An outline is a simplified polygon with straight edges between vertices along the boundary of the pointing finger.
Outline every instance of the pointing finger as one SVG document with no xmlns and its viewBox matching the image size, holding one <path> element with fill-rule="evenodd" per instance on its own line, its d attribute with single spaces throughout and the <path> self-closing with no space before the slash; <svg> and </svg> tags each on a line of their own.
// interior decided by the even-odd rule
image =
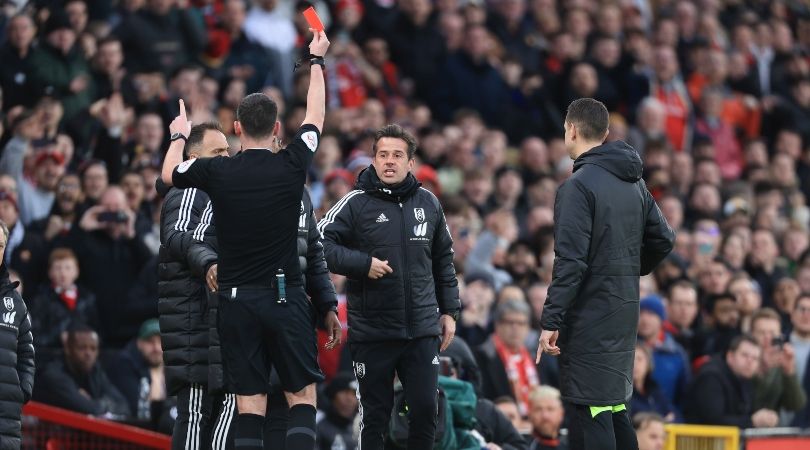
<svg viewBox="0 0 810 450">
<path fill-rule="evenodd" d="M 184 119 L 186 119 L 186 109 L 184 104 L 184 100 L 182 98 L 180 99 L 179 100 L 179 104 L 180 116 Z"/>
</svg>

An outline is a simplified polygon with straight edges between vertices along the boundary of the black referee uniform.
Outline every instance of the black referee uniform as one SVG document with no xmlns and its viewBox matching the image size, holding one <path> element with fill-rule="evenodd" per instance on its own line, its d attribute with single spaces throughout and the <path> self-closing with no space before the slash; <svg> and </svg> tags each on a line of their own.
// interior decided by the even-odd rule
<svg viewBox="0 0 810 450">
<path fill-rule="evenodd" d="M 229 392 L 245 396 L 266 394 L 271 365 L 277 370 L 283 391 L 296 392 L 323 379 L 317 360 L 314 313 L 305 294 L 296 246 L 300 205 L 307 169 L 317 148 L 320 136 L 317 126 L 304 123 L 288 147 L 276 153 L 263 149 L 246 149 L 233 157 L 189 160 L 176 167 L 172 175 L 172 184 L 178 187 L 196 187 L 208 192 L 217 216 L 219 308 L 218 323 L 226 385 Z"/>
</svg>

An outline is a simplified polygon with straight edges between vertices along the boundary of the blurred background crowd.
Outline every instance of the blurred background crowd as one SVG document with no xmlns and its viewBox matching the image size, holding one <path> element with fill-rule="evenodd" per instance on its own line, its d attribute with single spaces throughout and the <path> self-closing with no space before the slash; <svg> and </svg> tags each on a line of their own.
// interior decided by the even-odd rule
<svg viewBox="0 0 810 450">
<path fill-rule="evenodd" d="M 39 363 L 35 398 L 93 414 L 153 421 L 172 413 L 163 388 L 157 315 L 158 220 L 162 203 L 154 185 L 168 141 L 167 127 L 182 97 L 194 122 L 219 121 L 235 153 L 240 148 L 232 127 L 237 103 L 249 92 L 263 91 L 279 103 L 284 131 L 291 137 L 303 119 L 309 71 L 293 71 L 294 62 L 306 52 L 307 26 L 300 12 L 313 4 L 325 22 L 332 45 L 326 63 L 328 113 L 322 140 L 308 182 L 318 218 L 352 188 L 357 173 L 369 165 L 373 130 L 393 121 L 419 136 L 415 176 L 441 198 L 452 235 L 464 309 L 458 332 L 475 354 L 474 369 L 459 371 L 473 380 L 479 397 L 494 401 L 536 448 L 551 448 L 564 422 L 564 408 L 552 387 L 559 383 L 556 362 L 551 356 L 534 365 L 538 323 L 552 275 L 554 191 L 573 168 L 562 141 L 564 110 L 572 99 L 593 96 L 611 111 L 609 140 L 626 140 L 643 156 L 645 181 L 677 235 L 676 251 L 650 276 L 643 278 L 632 414 L 654 412 L 668 421 L 729 424 L 743 427 L 810 426 L 810 257 L 808 233 L 810 186 L 810 8 L 800 0 L 181 0 L 1 0 L 0 9 L 0 80 L 2 108 L 0 131 L 0 217 L 11 229 L 4 262 L 29 306 Z M 344 380 L 329 391 L 332 398 L 352 388 L 341 372 L 351 369 L 340 352 L 321 355 L 328 380 Z M 350 395 L 327 410 L 327 418 L 340 408 L 348 423 L 357 409 Z M 70 379 L 75 396 L 47 386 Z M 647 430 L 658 416 L 642 414 L 639 428 Z M 346 280 L 334 276 L 340 294 Z"/>
</svg>

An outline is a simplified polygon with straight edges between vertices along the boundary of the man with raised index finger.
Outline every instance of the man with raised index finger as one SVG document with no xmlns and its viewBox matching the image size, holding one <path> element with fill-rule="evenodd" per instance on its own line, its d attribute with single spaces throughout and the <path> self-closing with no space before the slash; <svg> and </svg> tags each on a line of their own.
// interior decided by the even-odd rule
<svg viewBox="0 0 810 450">
<path fill-rule="evenodd" d="M 230 392 L 236 393 L 238 415 L 235 420 L 234 446 L 238 450 L 257 450 L 263 448 L 262 432 L 267 400 L 267 387 L 271 366 L 276 368 L 290 407 L 286 449 L 313 449 L 315 434 L 315 383 L 323 379 L 317 360 L 316 340 L 313 333 L 300 333 L 313 327 L 314 316 L 305 293 L 296 248 L 300 204 L 308 167 L 318 146 L 325 113 L 324 58 L 329 42 L 324 32 L 315 32 L 310 47 L 310 81 L 305 119 L 298 132 L 286 148 L 280 148 L 278 138 L 280 123 L 277 119 L 277 105 L 264 94 L 250 94 L 238 106 L 234 130 L 240 138 L 243 151 L 230 158 L 193 159 L 183 162 L 180 146 L 171 147 L 165 158 L 162 174 L 163 181 L 181 188 L 196 187 L 208 193 L 217 216 L 216 236 L 219 246 L 217 273 L 219 304 L 218 326 L 226 383 Z"/>
<path fill-rule="evenodd" d="M 552 281 L 541 318 L 542 331 L 537 356 L 538 363 L 543 352 L 559 356 L 561 390 L 563 399 L 574 406 L 568 442 L 572 450 L 630 450 L 639 448 L 626 408 L 633 391 L 632 372 L 639 314 L 639 276 L 648 274 L 673 249 L 674 235 L 642 179 L 642 162 L 637 152 L 623 141 L 604 143 L 608 133 L 608 111 L 600 101 L 582 97 L 569 105 L 565 122 L 565 145 L 574 163 L 573 173 L 558 189 L 555 200 L 554 223 L 555 256 Z"/>
</svg>

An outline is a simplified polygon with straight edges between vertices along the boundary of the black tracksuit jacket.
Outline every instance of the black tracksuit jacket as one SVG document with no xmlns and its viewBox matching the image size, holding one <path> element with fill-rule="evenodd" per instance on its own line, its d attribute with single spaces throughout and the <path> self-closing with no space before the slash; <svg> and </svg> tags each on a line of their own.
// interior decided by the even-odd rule
<svg viewBox="0 0 810 450">
<path fill-rule="evenodd" d="M 318 226 L 322 234 L 326 260 L 330 271 L 347 276 L 349 342 L 411 339 L 415 338 L 440 335 L 439 314 L 455 314 L 460 308 L 458 288 L 453 261 L 452 241 L 440 203 L 431 192 L 421 187 L 412 174 L 397 186 L 387 186 L 379 180 L 374 168 L 370 166 L 359 175 L 356 188 L 339 201 L 324 217 Z M 387 261 L 393 272 L 375 280 L 367 278 L 372 256 Z"/>
</svg>

